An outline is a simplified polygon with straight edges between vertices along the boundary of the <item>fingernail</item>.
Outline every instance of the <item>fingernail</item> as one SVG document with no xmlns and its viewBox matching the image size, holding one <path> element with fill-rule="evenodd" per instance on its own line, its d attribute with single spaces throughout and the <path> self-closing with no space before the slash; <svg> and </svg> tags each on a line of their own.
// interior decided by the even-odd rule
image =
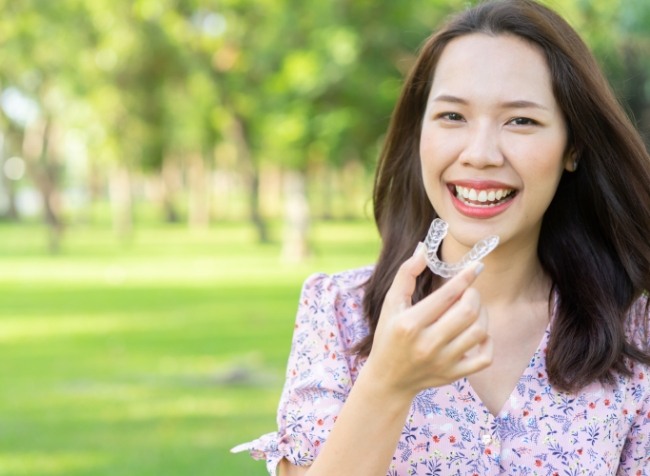
<svg viewBox="0 0 650 476">
<path fill-rule="evenodd" d="M 479 275 L 482 271 L 484 268 L 484 264 L 481 262 L 477 262 L 475 266 L 474 267 L 474 271 L 475 275 Z"/>
<path fill-rule="evenodd" d="M 414 256 L 424 255 L 426 250 L 426 245 L 422 242 L 418 242 L 418 243 L 414 252 L 413 255 Z"/>
</svg>

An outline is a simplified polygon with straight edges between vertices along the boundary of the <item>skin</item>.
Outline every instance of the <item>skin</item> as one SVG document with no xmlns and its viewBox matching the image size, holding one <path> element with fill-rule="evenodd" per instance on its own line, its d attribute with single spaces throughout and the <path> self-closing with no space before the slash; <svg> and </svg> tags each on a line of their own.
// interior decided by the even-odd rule
<svg viewBox="0 0 650 476">
<path fill-rule="evenodd" d="M 280 464 L 281 476 L 320 475 L 384 475 L 396 446 L 412 400 L 419 391 L 425 388 L 448 384 L 463 376 L 488 366 L 491 360 L 492 346 L 485 327 L 486 316 L 481 307 L 478 293 L 470 288 L 482 268 L 482 263 L 474 263 L 415 306 L 411 305 L 411 297 L 415 289 L 416 277 L 426 269 L 424 248 L 418 248 L 412 257 L 401 266 L 386 297 L 372 352 L 361 372 L 320 455 L 310 468 L 293 466 L 284 459 Z M 465 355 L 471 349 L 478 349 L 470 356 Z"/>
<path fill-rule="evenodd" d="M 513 36 L 492 36 L 473 34 L 454 39 L 444 50 L 437 67 L 421 134 L 421 157 L 425 188 L 435 209 L 451 226 L 442 246 L 443 259 L 454 263 L 477 241 L 490 233 L 501 236 L 501 245 L 485 259 L 485 271 L 480 263 L 474 263 L 417 304 L 411 305 L 416 279 L 427 268 L 422 248 L 401 266 L 384 301 L 371 352 L 318 458 L 310 468 L 295 467 L 284 461 L 279 465 L 282 476 L 311 475 L 386 475 L 413 397 L 424 388 L 443 386 L 465 376 L 491 412 L 498 413 L 537 346 L 548 323 L 548 293 L 550 284 L 535 256 L 542 216 L 553 196 L 563 170 L 570 170 L 565 124 L 552 93 L 549 70 L 541 53 L 534 47 Z M 498 213 L 486 218 L 469 217 L 455 206 L 447 184 L 469 181 L 480 188 L 488 182 L 517 190 L 513 200 Z"/>
<path fill-rule="evenodd" d="M 500 237 L 499 247 L 484 259 L 490 278 L 485 277 L 476 283 L 490 316 L 490 331 L 495 343 L 493 365 L 467 378 L 491 413 L 497 414 L 507 399 L 539 343 L 548 324 L 548 299 L 551 283 L 543 271 L 537 257 L 538 240 L 543 216 L 554 195 L 563 172 L 573 170 L 573 156 L 567 149 L 567 127 L 559 106 L 553 94 L 550 73 L 542 50 L 513 35 L 490 36 L 483 34 L 471 34 L 452 41 L 443 52 L 434 76 L 421 132 L 420 153 L 425 189 L 434 208 L 449 225 L 449 232 L 441 247 L 442 258 L 454 263 L 478 240 L 493 233 Z M 478 188 L 498 186 L 516 190 L 507 206 L 492 216 L 477 218 L 456 206 L 449 186 L 458 183 Z"/>
<path fill-rule="evenodd" d="M 568 170 L 571 162 L 567 153 L 567 128 L 559 106 L 554 98 L 549 70 L 542 51 L 516 36 L 503 35 L 494 37 L 483 34 L 472 34 L 454 40 L 445 48 L 438 64 L 429 96 L 420 139 L 421 165 L 427 194 L 435 210 L 449 225 L 449 234 L 442 244 L 442 256 L 447 261 L 465 253 L 476 241 L 489 234 L 500 235 L 500 249 L 511 253 L 520 249 L 536 248 L 543 215 L 554 195 L 564 168 Z M 465 216 L 454 207 L 448 185 L 467 182 L 478 187 L 495 182 L 517 191 L 507 210 L 493 217 L 481 220 Z"/>
</svg>

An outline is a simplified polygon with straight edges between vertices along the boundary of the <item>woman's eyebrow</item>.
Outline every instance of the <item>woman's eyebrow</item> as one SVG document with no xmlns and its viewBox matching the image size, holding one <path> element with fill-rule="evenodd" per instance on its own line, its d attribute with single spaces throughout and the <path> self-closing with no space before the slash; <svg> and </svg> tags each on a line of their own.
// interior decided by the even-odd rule
<svg viewBox="0 0 650 476">
<path fill-rule="evenodd" d="M 446 102 L 462 104 L 467 104 L 469 103 L 465 100 L 461 98 L 451 95 L 446 94 L 442 94 L 437 96 L 432 100 L 435 102 Z"/>
<path fill-rule="evenodd" d="M 537 109 L 548 110 L 549 108 L 539 103 L 528 100 L 523 99 L 519 100 L 506 101 L 498 105 L 502 108 L 516 109 L 527 108 L 533 108 Z M 433 98 L 433 102 L 441 102 L 454 103 L 458 104 L 467 105 L 468 101 L 462 98 L 455 96 L 447 94 L 442 94 Z"/>
<path fill-rule="evenodd" d="M 536 102 L 531 101 L 527 100 L 516 100 L 514 101 L 510 101 L 502 103 L 501 106 L 505 108 L 533 108 L 547 110 L 549 108 L 545 106 Z"/>
</svg>

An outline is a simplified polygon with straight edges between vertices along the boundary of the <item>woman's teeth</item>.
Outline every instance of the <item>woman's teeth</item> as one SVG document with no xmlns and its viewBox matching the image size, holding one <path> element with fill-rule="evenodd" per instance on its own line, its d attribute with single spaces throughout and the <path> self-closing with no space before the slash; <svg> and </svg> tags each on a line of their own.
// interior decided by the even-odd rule
<svg viewBox="0 0 650 476">
<path fill-rule="evenodd" d="M 507 198 L 516 190 L 512 189 L 500 189 L 478 190 L 459 186 L 455 186 L 456 194 L 457 198 L 469 205 L 480 206 L 494 206 Z"/>
</svg>

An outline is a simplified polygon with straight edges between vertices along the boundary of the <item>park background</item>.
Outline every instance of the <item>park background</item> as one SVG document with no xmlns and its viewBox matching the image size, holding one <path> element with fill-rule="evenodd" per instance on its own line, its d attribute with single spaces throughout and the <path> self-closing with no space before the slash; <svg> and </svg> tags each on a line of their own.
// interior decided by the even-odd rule
<svg viewBox="0 0 650 476">
<path fill-rule="evenodd" d="M 301 282 L 314 271 L 331 272 L 374 262 L 380 243 L 371 218 L 372 170 L 402 81 L 422 41 L 447 13 L 476 2 L 456 0 L 326 0 L 0 0 L 0 419 L 0 475 L 32 476 L 263 475 L 263 464 L 228 452 L 231 447 L 274 429 L 274 414 L 281 388 Z M 565 15 L 591 46 L 647 142 L 650 138 L 650 3 L 645 0 L 554 0 L 545 2 Z"/>
</svg>

